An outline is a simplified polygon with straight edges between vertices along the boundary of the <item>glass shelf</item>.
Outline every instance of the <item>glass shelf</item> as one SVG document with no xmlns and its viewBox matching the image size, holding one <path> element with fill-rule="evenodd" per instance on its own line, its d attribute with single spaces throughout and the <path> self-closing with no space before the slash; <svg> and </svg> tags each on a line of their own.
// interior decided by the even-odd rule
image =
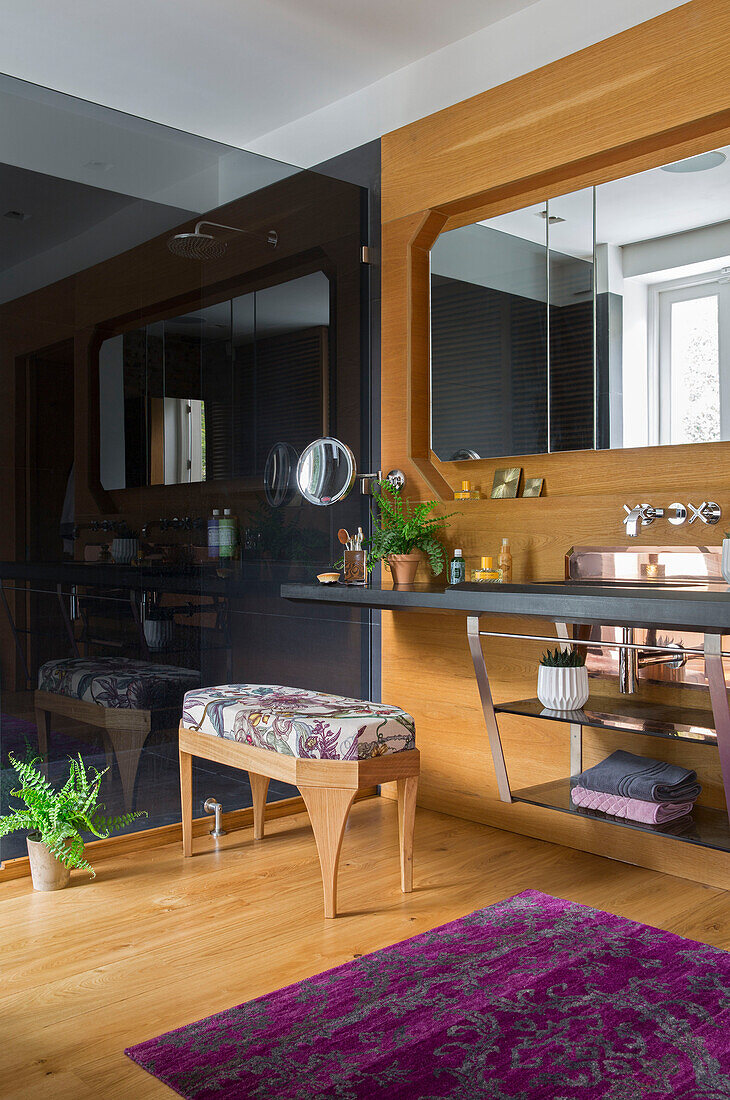
<svg viewBox="0 0 730 1100">
<path fill-rule="evenodd" d="M 495 712 L 573 724 L 602 729 L 607 729 L 683 741 L 716 745 L 717 741 L 712 712 L 708 710 L 678 707 L 626 698 L 621 699 L 592 696 L 584 709 L 573 711 L 553 711 L 545 709 L 537 698 L 502 703 L 495 706 Z"/>
<path fill-rule="evenodd" d="M 512 792 L 513 800 L 559 811 L 578 817 L 597 819 L 607 823 L 657 835 L 667 836 L 673 839 L 730 852 L 730 825 L 726 812 L 698 805 L 685 817 L 660 825 L 645 824 L 611 816 L 600 811 L 577 807 L 571 802 L 570 793 L 575 781 L 569 778 L 526 788 Z"/>
</svg>

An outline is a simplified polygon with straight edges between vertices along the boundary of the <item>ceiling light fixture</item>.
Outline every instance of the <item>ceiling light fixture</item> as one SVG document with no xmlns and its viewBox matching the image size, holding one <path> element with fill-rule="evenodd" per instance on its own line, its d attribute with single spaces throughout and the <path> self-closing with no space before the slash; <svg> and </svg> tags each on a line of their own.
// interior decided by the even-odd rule
<svg viewBox="0 0 730 1100">
<path fill-rule="evenodd" d="M 717 150 L 704 153 L 662 166 L 660 170 L 674 174 L 686 174 L 707 171 L 720 166 L 727 160 L 726 154 Z"/>
</svg>

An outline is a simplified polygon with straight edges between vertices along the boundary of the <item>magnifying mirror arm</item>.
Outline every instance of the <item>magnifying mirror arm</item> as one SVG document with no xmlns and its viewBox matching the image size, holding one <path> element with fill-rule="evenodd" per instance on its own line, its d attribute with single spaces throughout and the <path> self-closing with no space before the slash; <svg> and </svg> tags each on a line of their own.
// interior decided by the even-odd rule
<svg viewBox="0 0 730 1100">
<path fill-rule="evenodd" d="M 384 479 L 382 471 L 360 474 L 356 475 L 357 479 L 361 481 L 361 491 L 362 495 L 373 496 L 373 483 L 387 481 L 393 489 L 399 490 L 404 487 L 406 480 L 405 473 L 401 470 L 396 468 L 389 471 Z"/>
</svg>

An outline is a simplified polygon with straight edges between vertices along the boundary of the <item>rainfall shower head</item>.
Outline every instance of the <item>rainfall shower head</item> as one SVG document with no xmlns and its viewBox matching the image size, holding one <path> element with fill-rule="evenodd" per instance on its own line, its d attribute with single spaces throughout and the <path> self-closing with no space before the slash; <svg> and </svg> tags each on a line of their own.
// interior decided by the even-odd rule
<svg viewBox="0 0 730 1100">
<path fill-rule="evenodd" d="M 278 245 L 278 233 L 274 230 L 269 230 L 266 237 L 256 233 L 238 228 L 200 220 L 196 225 L 192 233 L 182 233 L 176 234 L 168 239 L 167 246 L 171 253 L 184 258 L 201 260 L 216 259 L 222 257 L 226 251 L 228 242 L 216 237 L 209 233 L 200 232 L 202 225 L 256 237 L 274 247 Z"/>
</svg>

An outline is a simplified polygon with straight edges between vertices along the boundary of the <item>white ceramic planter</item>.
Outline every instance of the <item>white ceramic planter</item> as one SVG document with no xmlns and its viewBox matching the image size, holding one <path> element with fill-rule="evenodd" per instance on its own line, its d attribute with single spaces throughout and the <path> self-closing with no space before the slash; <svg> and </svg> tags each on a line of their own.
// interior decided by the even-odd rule
<svg viewBox="0 0 730 1100">
<path fill-rule="evenodd" d="M 144 621 L 144 634 L 149 648 L 156 651 L 164 649 L 171 645 L 174 635 L 174 622 L 170 619 L 149 617 Z"/>
<path fill-rule="evenodd" d="M 574 667 L 553 667 L 540 665 L 538 673 L 537 696 L 545 709 L 564 711 L 581 709 L 589 698 L 588 676 L 586 666 Z"/>
<path fill-rule="evenodd" d="M 136 538 L 114 538 L 112 543 L 111 552 L 114 562 L 118 564 L 129 564 L 136 558 L 139 552 L 139 540 Z"/>
<path fill-rule="evenodd" d="M 721 572 L 726 583 L 730 584 L 730 539 L 726 538 L 722 542 Z"/>
</svg>

